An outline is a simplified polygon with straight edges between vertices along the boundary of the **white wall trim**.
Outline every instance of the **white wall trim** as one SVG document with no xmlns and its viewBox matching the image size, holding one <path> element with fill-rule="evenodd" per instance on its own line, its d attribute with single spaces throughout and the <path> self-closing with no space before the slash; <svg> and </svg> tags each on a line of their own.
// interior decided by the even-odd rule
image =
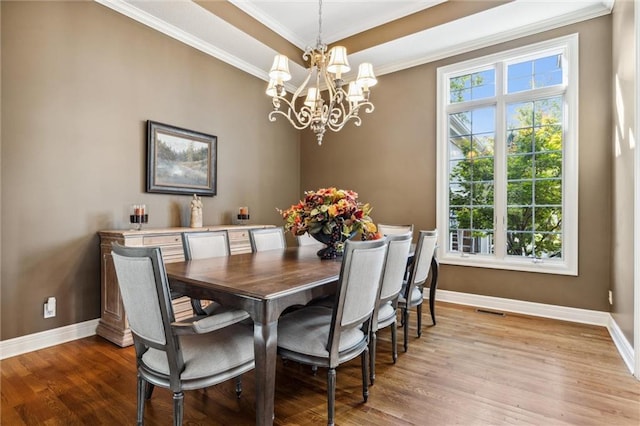
<svg viewBox="0 0 640 426">
<path fill-rule="evenodd" d="M 633 374 L 634 356 L 634 351 L 632 346 L 626 338 L 609 312 L 582 309 L 502 298 L 443 290 L 438 290 L 438 300 L 463 305 L 473 306 L 488 309 L 561 320 L 601 326 L 606 327 L 618 351 L 630 372 Z"/>
<path fill-rule="evenodd" d="M 45 348 L 90 336 L 95 335 L 99 319 L 95 319 L 88 321 L 70 325 L 28 335 L 1 341 L 0 342 L 0 359 L 3 359 Z"/>
<path fill-rule="evenodd" d="M 630 372 L 632 375 L 634 372 L 634 350 L 630 342 L 626 338 L 621 330 L 615 320 L 611 316 L 610 323 L 606 326 L 618 351 Z"/>
<path fill-rule="evenodd" d="M 568 321 L 602 326 L 607 327 L 611 319 L 611 315 L 607 312 L 601 311 L 597 311 L 531 302 L 480 295 L 470 294 L 444 290 L 438 290 L 438 295 L 437 300 L 459 304 L 529 315 Z"/>
</svg>

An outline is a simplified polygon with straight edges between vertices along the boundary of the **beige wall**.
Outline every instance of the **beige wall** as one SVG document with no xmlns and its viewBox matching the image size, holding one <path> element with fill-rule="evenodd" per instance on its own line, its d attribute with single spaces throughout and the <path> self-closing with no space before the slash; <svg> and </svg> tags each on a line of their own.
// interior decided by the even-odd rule
<svg viewBox="0 0 640 426">
<path fill-rule="evenodd" d="M 190 197 L 145 193 L 145 121 L 150 119 L 218 136 L 218 197 L 204 198 L 204 224 L 231 223 L 231 213 L 240 205 L 249 205 L 254 223 L 281 223 L 274 207 L 286 206 L 299 195 L 299 133 L 284 123 L 270 123 L 266 118 L 271 106 L 263 91 L 266 83 L 94 2 L 1 2 L 2 120 L 1 160 L 2 235 L 1 308 L 1 340 L 98 318 L 100 311 L 98 229 L 128 228 L 127 215 L 129 203 L 146 203 L 150 212 L 150 227 L 188 225 L 187 208 Z M 58 297 L 58 316 L 43 320 L 43 304 L 48 296 Z"/>
<path fill-rule="evenodd" d="M 634 97 L 637 92 L 636 69 L 636 52 L 634 2 L 628 1 L 616 1 L 612 15 L 613 46 L 612 53 L 613 74 L 612 87 L 614 100 L 613 105 L 613 127 L 611 149 L 613 156 L 613 183 L 612 188 L 613 210 L 611 255 L 612 253 L 611 288 L 613 295 L 612 315 L 627 339 L 633 344 L 634 284 L 633 266 L 634 260 L 634 217 L 637 213 L 633 209 L 634 189 L 634 144 L 638 144 L 638 135 L 632 135 L 636 126 L 637 114 Z"/>
<path fill-rule="evenodd" d="M 322 148 L 317 146 L 311 133 L 304 131 L 301 149 L 301 186 L 303 190 L 332 185 L 349 188 L 359 192 L 362 200 L 372 204 L 374 221 L 388 223 L 414 223 L 417 229 L 434 229 L 436 221 L 435 201 L 436 157 L 436 70 L 440 66 L 568 34 L 580 33 L 580 90 L 579 132 L 580 138 L 579 215 L 579 277 L 572 277 L 442 265 L 439 288 L 449 290 L 587 309 L 609 311 L 607 300 L 610 276 L 611 188 L 611 151 L 609 143 L 611 131 L 611 15 L 595 19 L 383 76 L 372 90 L 372 99 L 377 109 L 370 115 L 363 114 L 362 127 L 349 126 L 339 133 L 326 135 Z"/>
</svg>

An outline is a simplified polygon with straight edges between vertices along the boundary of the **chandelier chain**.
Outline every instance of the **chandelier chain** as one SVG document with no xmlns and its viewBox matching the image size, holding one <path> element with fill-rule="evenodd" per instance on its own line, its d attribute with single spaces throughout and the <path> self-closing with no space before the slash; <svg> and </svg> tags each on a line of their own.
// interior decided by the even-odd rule
<svg viewBox="0 0 640 426">
<path fill-rule="evenodd" d="M 321 36 L 322 30 L 322 0 L 319 0 L 318 27 L 318 34 L 316 44 L 318 48 L 321 46 L 322 42 Z"/>
</svg>

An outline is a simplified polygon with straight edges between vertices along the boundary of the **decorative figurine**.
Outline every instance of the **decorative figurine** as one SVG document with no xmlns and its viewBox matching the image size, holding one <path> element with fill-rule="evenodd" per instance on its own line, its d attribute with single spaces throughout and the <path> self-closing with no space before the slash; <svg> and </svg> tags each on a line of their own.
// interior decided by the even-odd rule
<svg viewBox="0 0 640 426">
<path fill-rule="evenodd" d="M 201 228 L 203 219 L 202 210 L 203 205 L 201 199 L 195 194 L 194 194 L 190 204 L 191 208 L 191 217 L 190 228 Z"/>
</svg>

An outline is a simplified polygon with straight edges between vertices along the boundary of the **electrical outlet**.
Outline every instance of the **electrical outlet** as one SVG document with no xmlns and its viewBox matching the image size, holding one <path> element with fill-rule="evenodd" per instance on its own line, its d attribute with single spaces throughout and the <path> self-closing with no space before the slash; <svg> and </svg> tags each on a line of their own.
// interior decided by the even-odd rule
<svg viewBox="0 0 640 426">
<path fill-rule="evenodd" d="M 55 297 L 49 297 L 47 302 L 45 303 L 44 304 L 44 318 L 48 318 L 55 317 L 56 315 L 56 301 Z"/>
<path fill-rule="evenodd" d="M 609 289 L 608 296 L 609 304 L 612 305 L 613 305 L 613 292 L 610 290 Z"/>
</svg>

